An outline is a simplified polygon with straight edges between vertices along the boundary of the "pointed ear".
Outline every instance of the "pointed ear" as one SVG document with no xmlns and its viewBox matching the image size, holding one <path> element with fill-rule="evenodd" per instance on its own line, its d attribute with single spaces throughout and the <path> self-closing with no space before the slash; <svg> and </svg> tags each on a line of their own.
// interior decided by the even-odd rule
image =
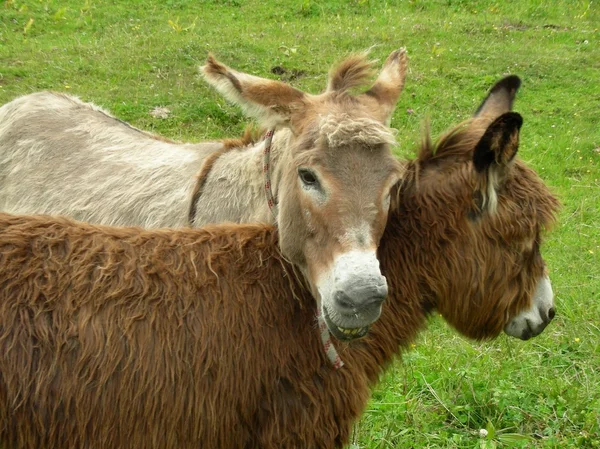
<svg viewBox="0 0 600 449">
<path fill-rule="evenodd" d="M 519 133 L 523 120 L 520 114 L 512 112 L 507 112 L 494 120 L 488 127 L 480 140 L 476 145 L 473 156 L 473 163 L 477 172 L 483 172 L 487 170 L 496 170 L 504 167 L 513 160 L 518 150 L 519 142 Z"/>
<path fill-rule="evenodd" d="M 247 114 L 258 119 L 262 126 L 271 128 L 280 125 L 291 126 L 292 116 L 304 107 L 306 95 L 301 91 L 281 82 L 258 77 L 236 71 L 217 61 L 213 56 L 209 55 L 205 65 L 201 67 L 205 80 L 230 101 L 242 107 Z"/>
<path fill-rule="evenodd" d="M 340 91 L 341 92 L 346 91 L 354 87 L 362 85 L 373 76 L 373 63 L 369 61 L 367 52 L 350 55 L 337 65 L 330 70 L 326 92 Z"/>
<path fill-rule="evenodd" d="M 520 77 L 512 75 L 502 79 L 494 85 L 475 113 L 473 117 L 481 117 L 486 116 L 494 118 L 512 110 L 512 106 L 517 92 L 521 83 Z"/>
<path fill-rule="evenodd" d="M 406 73 L 408 62 L 406 49 L 402 48 L 391 53 L 384 64 L 383 68 L 377 79 L 371 88 L 363 94 L 376 100 L 378 104 L 378 108 L 380 115 L 380 119 L 382 123 L 389 125 L 395 106 L 404 87 Z"/>
</svg>

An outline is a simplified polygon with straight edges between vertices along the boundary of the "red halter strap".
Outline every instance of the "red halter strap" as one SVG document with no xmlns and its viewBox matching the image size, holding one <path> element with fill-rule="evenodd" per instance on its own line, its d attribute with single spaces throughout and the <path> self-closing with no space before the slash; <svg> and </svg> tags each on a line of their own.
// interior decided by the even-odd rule
<svg viewBox="0 0 600 449">
<path fill-rule="evenodd" d="M 332 341 L 331 336 L 324 319 L 322 313 L 320 307 L 318 312 L 317 317 L 321 339 L 325 351 L 328 359 L 334 368 L 337 370 L 344 366 L 344 362 L 341 359 Z"/>
</svg>

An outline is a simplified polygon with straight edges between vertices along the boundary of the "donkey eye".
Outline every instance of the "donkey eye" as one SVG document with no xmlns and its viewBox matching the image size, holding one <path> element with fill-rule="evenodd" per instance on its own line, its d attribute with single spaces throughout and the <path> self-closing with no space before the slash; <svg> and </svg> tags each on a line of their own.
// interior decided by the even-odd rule
<svg viewBox="0 0 600 449">
<path fill-rule="evenodd" d="M 313 171 L 308 169 L 307 169 L 302 168 L 298 169 L 298 174 L 303 183 L 307 186 L 318 186 L 318 181 L 316 176 Z"/>
</svg>

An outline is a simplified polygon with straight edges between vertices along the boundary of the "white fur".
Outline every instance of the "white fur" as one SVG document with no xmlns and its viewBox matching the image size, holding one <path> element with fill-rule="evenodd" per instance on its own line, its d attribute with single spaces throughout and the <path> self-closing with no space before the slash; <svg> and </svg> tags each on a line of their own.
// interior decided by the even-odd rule
<svg viewBox="0 0 600 449">
<path fill-rule="evenodd" d="M 360 242 L 360 246 L 365 247 L 373 247 L 375 242 L 372 242 L 372 230 L 370 224 L 365 221 L 353 227 L 348 228 L 344 234 L 340 237 L 340 242 L 346 247 L 353 245 L 357 245 L 358 242 Z"/>
<path fill-rule="evenodd" d="M 528 309 L 522 312 L 508 323 L 504 328 L 505 333 L 514 337 L 521 338 L 526 333 L 530 333 L 529 337 L 537 335 L 545 328 L 549 321 L 549 312 L 554 306 L 554 297 L 550 281 L 548 277 L 544 275 L 539 281 L 533 296 L 532 306 Z"/>
<path fill-rule="evenodd" d="M 385 277 L 381 274 L 379 262 L 375 250 L 351 250 L 336 257 L 327 272 L 318 279 L 317 286 L 321 300 L 321 307 L 325 309 L 330 318 L 336 325 L 346 328 L 356 328 L 368 326 L 378 318 L 381 312 L 380 304 L 361 311 L 359 307 L 352 313 L 340 313 L 335 303 L 336 292 L 342 291 L 359 302 L 366 299 L 375 292 L 387 291 L 387 282 Z"/>
<path fill-rule="evenodd" d="M 186 226 L 196 179 L 206 157 L 222 147 L 219 142 L 184 144 L 163 141 L 114 118 L 100 108 L 63 94 L 42 92 L 18 98 L 0 108 L 0 210 L 11 213 L 65 215 L 82 221 L 112 225 L 135 225 L 147 228 Z M 274 222 L 266 202 L 262 170 L 264 142 L 260 142 L 252 147 L 229 151 L 218 158 L 206 179 L 193 221 L 194 226 L 225 222 Z M 281 155 L 288 146 L 291 132 L 285 128 L 277 132 L 273 140 L 271 161 L 273 189 L 277 197 L 282 165 L 289 161 L 285 158 L 280 165 Z"/>
<path fill-rule="evenodd" d="M 375 120 L 367 118 L 353 118 L 347 114 L 329 114 L 321 117 L 320 126 L 320 134 L 325 137 L 330 147 L 338 147 L 348 145 L 355 143 L 370 145 L 388 144 L 393 146 L 397 144 L 395 136 L 396 132 Z"/>
<path fill-rule="evenodd" d="M 491 169 L 487 171 L 489 172 L 487 188 L 487 192 L 484 194 L 482 207 L 487 210 L 490 215 L 494 215 L 497 210 L 498 201 L 498 197 L 497 193 L 500 183 L 498 178 L 499 176 L 495 169 Z"/>
</svg>

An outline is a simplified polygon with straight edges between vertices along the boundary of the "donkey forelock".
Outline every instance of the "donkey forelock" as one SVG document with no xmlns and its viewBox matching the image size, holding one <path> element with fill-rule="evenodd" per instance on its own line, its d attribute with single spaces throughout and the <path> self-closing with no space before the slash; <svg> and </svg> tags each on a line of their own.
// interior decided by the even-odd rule
<svg viewBox="0 0 600 449">
<path fill-rule="evenodd" d="M 340 114 L 330 114 L 320 117 L 319 126 L 320 135 L 324 138 L 330 147 L 338 147 L 355 144 L 361 144 L 367 147 L 385 144 L 392 145 L 396 145 L 396 131 L 383 125 L 379 121 L 366 117 L 353 118 L 347 113 Z"/>
</svg>

